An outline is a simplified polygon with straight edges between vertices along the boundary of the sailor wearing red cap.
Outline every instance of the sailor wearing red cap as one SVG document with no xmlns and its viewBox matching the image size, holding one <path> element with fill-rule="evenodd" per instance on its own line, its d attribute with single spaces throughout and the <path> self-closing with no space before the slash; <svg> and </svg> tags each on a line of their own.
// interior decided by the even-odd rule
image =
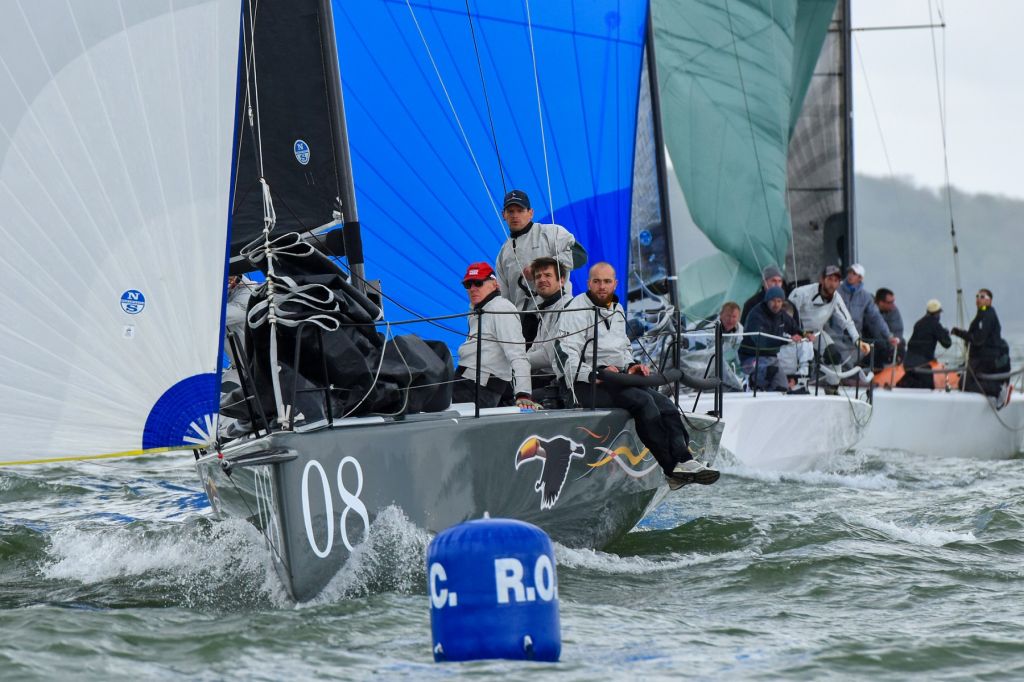
<svg viewBox="0 0 1024 682">
<path fill-rule="evenodd" d="M 453 386 L 453 403 L 473 402 L 479 394 L 479 407 L 496 407 L 510 384 L 514 385 L 516 404 L 522 407 L 537 407 L 531 399 L 531 368 L 528 360 L 519 316 L 514 304 L 502 297 L 494 271 L 487 262 L 478 262 L 469 265 L 462 280 L 474 312 L 483 311 L 482 315 L 470 314 L 467 340 L 458 348 L 459 366 L 456 373 L 459 378 Z M 482 340 L 480 356 L 479 393 L 476 384 L 477 374 L 478 340 Z"/>
</svg>

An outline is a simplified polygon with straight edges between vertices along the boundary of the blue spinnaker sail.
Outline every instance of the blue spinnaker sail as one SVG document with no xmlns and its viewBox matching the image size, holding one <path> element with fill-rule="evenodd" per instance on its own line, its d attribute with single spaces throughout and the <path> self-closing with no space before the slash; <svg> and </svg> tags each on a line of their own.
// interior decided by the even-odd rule
<svg viewBox="0 0 1024 682">
<path fill-rule="evenodd" d="M 335 2 L 334 9 L 353 170 L 368 276 L 382 280 L 387 315 L 392 320 L 460 313 L 469 305 L 459 281 L 471 261 L 493 261 L 508 231 L 500 216 L 503 193 L 516 187 L 529 193 L 537 221 L 564 224 L 589 251 L 589 262 L 608 261 L 619 271 L 619 297 L 625 297 L 637 108 L 647 2 L 592 1 L 531 3 L 513 0 L 468 3 L 463 0 Z M 420 325 L 411 330 L 458 346 L 466 329 L 462 320 L 443 323 L 453 331 Z M 575 291 L 583 291 L 586 271 L 573 273 Z"/>
</svg>

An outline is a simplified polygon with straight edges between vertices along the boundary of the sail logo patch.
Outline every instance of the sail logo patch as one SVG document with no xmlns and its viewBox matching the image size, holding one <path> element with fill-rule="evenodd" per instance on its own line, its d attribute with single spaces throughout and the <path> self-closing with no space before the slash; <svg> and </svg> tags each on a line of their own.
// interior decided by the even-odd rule
<svg viewBox="0 0 1024 682">
<path fill-rule="evenodd" d="M 293 145 L 293 150 L 295 157 L 300 164 L 307 165 L 310 159 L 310 147 L 303 139 L 297 139 Z"/>
<path fill-rule="evenodd" d="M 121 295 L 120 304 L 125 313 L 133 315 L 141 313 L 146 304 L 145 296 L 140 291 L 132 289 L 133 290 L 127 290 Z"/>
</svg>

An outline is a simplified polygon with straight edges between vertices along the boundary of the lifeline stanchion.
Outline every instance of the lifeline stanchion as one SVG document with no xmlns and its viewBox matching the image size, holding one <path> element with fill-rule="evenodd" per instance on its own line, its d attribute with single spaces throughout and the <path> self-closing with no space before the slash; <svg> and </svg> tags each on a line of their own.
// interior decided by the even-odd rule
<svg viewBox="0 0 1024 682">
<path fill-rule="evenodd" d="M 600 314 L 600 310 L 595 305 L 594 310 L 594 342 L 592 354 L 591 399 L 591 404 L 590 409 L 593 410 L 596 408 L 596 389 L 597 379 L 598 341 Z"/>
<path fill-rule="evenodd" d="M 474 390 L 475 394 L 475 417 L 480 417 L 480 388 L 482 355 L 482 341 L 483 309 L 482 307 L 477 310 L 477 329 L 476 338 L 477 342 L 476 355 L 475 384 Z"/>
</svg>

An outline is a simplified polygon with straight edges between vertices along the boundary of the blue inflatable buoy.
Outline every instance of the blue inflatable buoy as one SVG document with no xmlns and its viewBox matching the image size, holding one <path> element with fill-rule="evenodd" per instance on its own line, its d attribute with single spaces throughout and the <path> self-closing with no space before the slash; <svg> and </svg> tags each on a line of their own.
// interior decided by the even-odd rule
<svg viewBox="0 0 1024 682">
<path fill-rule="evenodd" d="M 558 661 L 561 647 L 556 570 L 552 542 L 540 528 L 521 521 L 485 518 L 456 525 L 438 534 L 427 549 L 428 594 L 430 598 L 434 661 L 461 661 L 498 658 L 546 661 Z"/>
</svg>

